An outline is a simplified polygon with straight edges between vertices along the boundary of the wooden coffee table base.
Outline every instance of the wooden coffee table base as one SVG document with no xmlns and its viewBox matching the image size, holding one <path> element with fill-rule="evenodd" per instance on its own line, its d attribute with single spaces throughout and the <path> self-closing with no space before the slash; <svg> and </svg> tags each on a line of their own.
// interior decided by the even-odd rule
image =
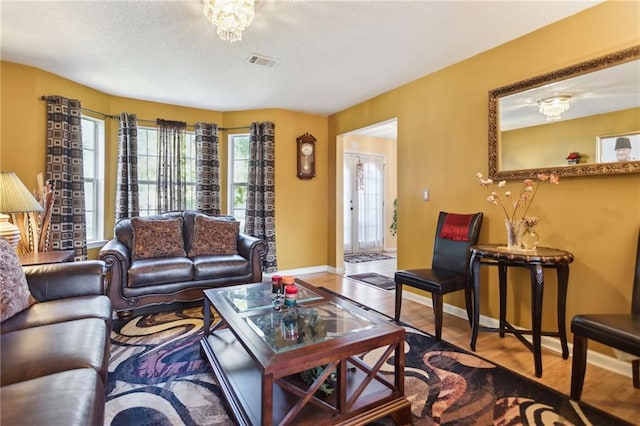
<svg viewBox="0 0 640 426">
<path fill-rule="evenodd" d="M 272 376 L 263 375 L 245 349 L 228 329 L 219 329 L 201 341 L 202 351 L 208 360 L 224 394 L 230 410 L 238 423 L 242 425 L 261 425 L 282 424 L 311 425 L 330 424 L 347 425 L 366 424 L 388 415 L 392 416 L 396 424 L 408 424 L 411 419 L 410 402 L 403 396 L 404 390 L 397 387 L 398 373 L 392 376 L 393 383 L 379 371 L 385 359 L 401 350 L 404 343 L 388 345 L 384 354 L 374 367 L 370 367 L 357 357 L 351 356 L 346 359 L 336 361 L 338 381 L 335 393 L 325 398 L 320 392 L 313 394 L 315 384 L 309 387 L 296 374 L 274 380 Z M 345 398 L 340 398 L 340 388 L 346 392 Z M 403 388 L 403 377 L 399 386 Z"/>
</svg>

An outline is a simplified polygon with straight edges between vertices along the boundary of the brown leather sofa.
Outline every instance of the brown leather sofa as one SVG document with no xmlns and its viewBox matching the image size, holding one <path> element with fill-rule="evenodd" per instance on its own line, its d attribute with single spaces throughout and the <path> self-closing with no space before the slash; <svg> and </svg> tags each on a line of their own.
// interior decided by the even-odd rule
<svg viewBox="0 0 640 426">
<path fill-rule="evenodd" d="M 1 323 L 0 347 L 1 377 L 0 399 L 1 405 L 0 424 L 7 425 L 27 424 L 32 425 L 102 425 L 104 420 L 105 400 L 105 390 L 110 352 L 111 308 L 109 299 L 104 295 L 105 275 L 106 268 L 103 262 L 95 260 L 24 268 L 30 292 L 39 302 Z"/>
<path fill-rule="evenodd" d="M 115 224 L 114 239 L 108 241 L 97 257 L 106 262 L 108 270 L 107 294 L 111 300 L 113 309 L 121 317 L 132 315 L 134 311 L 145 307 L 180 302 L 190 302 L 203 299 L 203 290 L 207 289 L 244 283 L 258 282 L 262 281 L 262 258 L 267 250 L 267 245 L 263 240 L 238 232 L 236 254 L 208 254 L 189 257 L 195 232 L 196 218 L 200 217 L 230 221 L 235 220 L 230 216 L 213 216 L 193 211 L 169 212 L 143 218 L 145 220 L 159 220 L 182 219 L 182 242 L 185 255 L 136 260 L 133 254 L 134 246 L 134 227 L 131 219 L 122 219 Z M 163 238 L 163 234 L 156 237 Z"/>
</svg>

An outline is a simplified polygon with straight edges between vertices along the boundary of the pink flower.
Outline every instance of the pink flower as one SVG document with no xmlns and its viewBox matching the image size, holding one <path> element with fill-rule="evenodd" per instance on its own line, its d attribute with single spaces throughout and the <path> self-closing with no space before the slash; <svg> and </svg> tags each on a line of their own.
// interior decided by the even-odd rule
<svg viewBox="0 0 640 426">
<path fill-rule="evenodd" d="M 511 221 L 522 220 L 531 206 L 538 190 L 539 186 L 545 182 L 555 184 L 559 184 L 559 177 L 555 174 L 541 174 L 537 174 L 538 182 L 531 179 L 525 179 L 522 186 L 518 192 L 518 196 L 517 200 L 511 201 L 505 204 L 500 194 L 496 191 L 492 191 L 491 195 L 487 197 L 487 201 L 492 204 L 501 206 L 507 219 Z M 507 189 L 506 181 L 503 180 L 498 182 L 497 187 L 505 189 L 502 196 L 507 200 L 511 200 L 513 195 L 512 191 Z M 487 187 L 493 185 L 493 179 L 484 179 L 481 173 L 475 174 L 479 180 L 480 186 Z M 521 206 L 522 208 L 522 215 L 517 214 Z"/>
</svg>

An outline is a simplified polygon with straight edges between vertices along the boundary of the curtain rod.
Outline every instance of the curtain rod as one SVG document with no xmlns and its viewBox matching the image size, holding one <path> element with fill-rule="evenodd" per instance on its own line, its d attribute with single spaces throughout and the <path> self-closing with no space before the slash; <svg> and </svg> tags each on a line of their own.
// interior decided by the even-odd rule
<svg viewBox="0 0 640 426">
<path fill-rule="evenodd" d="M 119 120 L 120 116 L 115 115 L 111 115 L 101 112 L 82 107 L 81 106 L 81 110 L 89 112 L 103 116 L 105 118 L 115 119 Z M 240 130 L 245 129 L 250 129 L 252 126 L 243 126 L 239 127 L 228 128 L 218 127 L 218 131 Z M 137 119 L 138 122 L 145 122 L 157 124 L 157 120 L 141 119 Z M 49 96 L 41 96 L 41 100 L 46 101 L 52 98 Z M 187 124 L 188 127 L 194 127 L 196 124 Z"/>
</svg>

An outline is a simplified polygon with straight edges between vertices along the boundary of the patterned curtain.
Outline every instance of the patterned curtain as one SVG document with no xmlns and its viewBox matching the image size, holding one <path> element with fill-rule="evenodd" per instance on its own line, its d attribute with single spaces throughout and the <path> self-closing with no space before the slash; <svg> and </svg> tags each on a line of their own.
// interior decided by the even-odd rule
<svg viewBox="0 0 640 426">
<path fill-rule="evenodd" d="M 116 220 L 124 218 L 136 217 L 139 216 L 139 195 L 137 165 L 137 118 L 135 114 L 120 113 L 119 121 L 117 169 L 116 196 Z"/>
<path fill-rule="evenodd" d="M 86 260 L 87 256 L 83 166 L 83 157 L 81 123 L 81 105 L 79 100 L 74 100 L 56 96 L 50 96 L 46 98 L 47 110 L 47 152 L 46 179 L 51 182 L 55 182 L 55 197 L 51 214 L 51 226 L 50 231 L 53 250 L 68 250 L 73 249 L 75 253 L 75 260 Z"/>
<path fill-rule="evenodd" d="M 216 124 L 204 123 L 195 123 L 196 156 L 196 193 L 197 207 L 198 211 L 209 214 L 220 214 L 220 180 L 219 146 L 218 127 Z"/>
<path fill-rule="evenodd" d="M 251 123 L 250 144 L 249 175 L 248 179 L 246 221 L 245 232 L 250 235 L 261 238 L 267 242 L 268 250 L 263 262 L 263 271 L 267 273 L 277 272 L 275 221 L 275 124 L 270 122 Z"/>
<path fill-rule="evenodd" d="M 186 209 L 186 170 L 184 166 L 184 148 L 186 136 L 186 123 L 182 122 L 172 121 L 157 119 L 158 133 L 158 162 L 157 185 L 157 213 L 176 210 L 182 210 Z"/>
</svg>

